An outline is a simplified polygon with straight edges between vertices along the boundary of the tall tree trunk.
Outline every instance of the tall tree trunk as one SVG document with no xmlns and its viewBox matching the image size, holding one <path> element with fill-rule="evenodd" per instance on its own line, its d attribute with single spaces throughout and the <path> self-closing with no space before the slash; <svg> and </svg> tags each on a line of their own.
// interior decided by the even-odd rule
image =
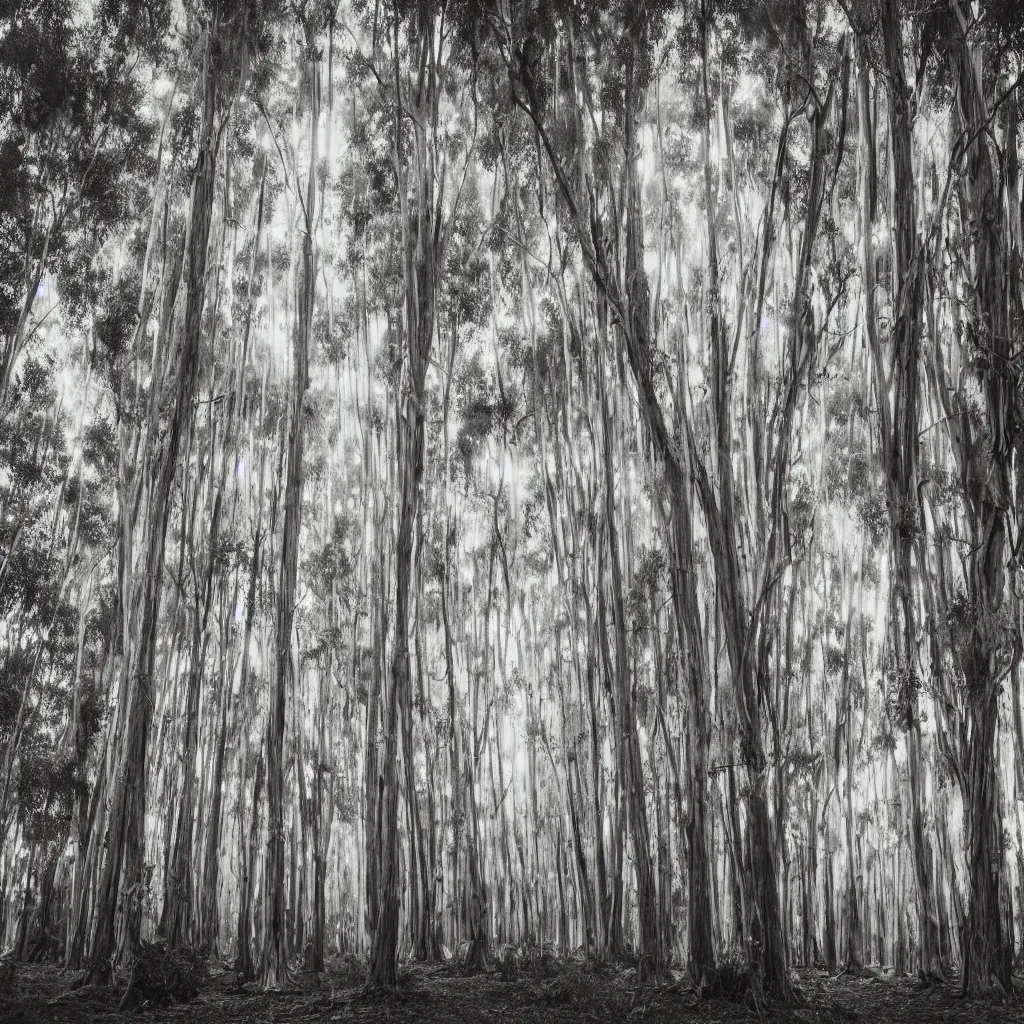
<svg viewBox="0 0 1024 1024">
<path fill-rule="evenodd" d="M 406 98 L 418 112 L 411 139 L 413 204 L 410 209 L 408 193 L 409 176 L 397 109 L 393 159 L 399 186 L 403 239 L 408 397 L 399 401 L 398 422 L 398 530 L 396 548 L 395 634 L 384 720 L 384 754 L 375 827 L 379 838 L 379 900 L 370 955 L 368 989 L 391 989 L 397 985 L 399 905 L 399 795 L 398 748 L 400 707 L 411 704 L 412 692 L 409 639 L 412 580 L 416 579 L 414 543 L 420 511 L 425 449 L 426 375 L 433 338 L 436 278 L 441 242 L 440 210 L 435 209 L 434 174 L 426 119 L 436 117 L 437 55 L 434 49 L 434 19 L 422 11 L 410 28 L 418 71 L 418 96 Z M 396 89 L 398 85 L 398 25 L 396 20 L 393 39 Z"/>
<path fill-rule="evenodd" d="M 185 689 L 184 743 L 180 769 L 181 786 L 172 815 L 173 846 L 165 878 L 165 895 L 159 930 L 170 948 L 195 944 L 197 917 L 195 902 L 194 859 L 195 799 L 196 793 L 201 685 L 205 664 L 207 626 L 213 601 L 214 551 L 218 536 L 222 493 L 220 488 L 214 502 L 202 594 L 197 594 L 192 613 L 193 622 L 188 674 Z M 199 487 L 194 502 L 199 503 Z M 211 464 L 215 455 L 211 452 Z"/>
<path fill-rule="evenodd" d="M 127 688 L 128 705 L 123 760 L 113 795 L 106 856 L 91 951 L 91 974 L 97 981 L 110 982 L 115 954 L 115 922 L 119 908 L 124 910 L 126 953 L 137 950 L 140 938 L 148 741 L 152 712 L 158 624 L 164 568 L 165 541 L 172 508 L 171 494 L 176 474 L 181 440 L 190 419 L 198 377 L 203 310 L 205 301 L 207 255 L 215 186 L 217 150 L 214 125 L 219 93 L 216 70 L 211 66 L 216 23 L 206 29 L 203 76 L 203 105 L 198 158 L 193 177 L 189 221 L 185 323 L 174 378 L 172 413 L 159 454 L 154 489 L 150 500 L 151 518 L 147 541 L 146 572 L 136 668 Z M 126 657 L 126 668 L 133 663 Z"/>
<path fill-rule="evenodd" d="M 292 347 L 292 390 L 280 573 L 275 616 L 275 661 L 267 734 L 267 850 L 265 883 L 266 919 L 261 974 L 262 987 L 270 991 L 288 985 L 288 953 L 285 907 L 285 881 L 284 788 L 285 768 L 284 740 L 287 696 L 295 682 L 292 648 L 302 510 L 304 435 L 306 414 L 306 395 L 309 385 L 309 353 L 317 278 L 315 235 L 318 225 L 318 144 L 320 109 L 320 72 L 315 33 L 307 24 L 305 44 L 308 52 L 303 73 L 309 88 L 309 159 L 303 208 L 302 247 L 298 286 L 298 312 Z"/>
<path fill-rule="evenodd" d="M 601 374 L 600 379 L 604 445 L 605 509 L 611 574 L 612 611 L 614 624 L 614 699 L 618 760 L 629 818 L 629 831 L 632 843 L 640 928 L 640 962 L 637 972 L 642 979 L 658 978 L 664 966 L 665 956 L 659 925 L 657 886 L 651 852 L 643 769 L 630 675 L 624 590 L 620 560 L 615 493 L 612 417 Z"/>
<path fill-rule="evenodd" d="M 863 147 L 866 157 L 861 183 L 865 279 L 866 321 L 877 393 L 890 529 L 889 632 L 890 677 L 901 726 L 907 735 L 910 806 L 910 834 L 918 901 L 920 971 L 927 976 L 942 977 L 933 886 L 931 841 L 924 827 L 924 767 L 918 705 L 917 643 L 912 552 L 919 526 L 917 496 L 920 331 L 923 293 L 916 224 L 909 95 L 903 61 L 902 24 L 895 0 L 887 0 L 882 23 L 888 90 L 892 173 L 894 318 L 888 364 L 874 328 L 871 226 L 876 200 L 874 194 L 874 135 L 871 123 L 866 50 L 861 42 L 860 100 Z"/>
<path fill-rule="evenodd" d="M 1006 566 L 1011 552 L 1008 524 L 1012 490 L 1011 475 L 1017 438 L 1018 382 L 1009 368 L 1013 358 L 1007 287 L 1008 250 L 1003 206 L 1002 154 L 992 152 L 989 128 L 993 115 L 987 96 L 984 43 L 971 40 L 965 14 L 955 0 L 949 0 L 958 33 L 952 50 L 951 71 L 958 83 L 957 114 L 967 141 L 961 191 L 964 238 L 971 241 L 972 256 L 966 329 L 983 398 L 987 431 L 973 438 L 970 420 L 957 424 L 958 456 L 971 544 L 965 567 L 967 602 L 961 631 L 965 634 L 952 655 L 963 680 L 965 705 L 960 731 L 961 760 L 960 779 L 965 808 L 969 903 L 961 941 L 963 991 L 969 994 L 1012 993 L 1012 942 L 1004 926 L 1005 857 L 1002 848 L 1003 819 L 997 741 L 1001 684 L 1021 656 L 1020 637 L 1011 642 L 999 624 L 1007 598 Z"/>
</svg>

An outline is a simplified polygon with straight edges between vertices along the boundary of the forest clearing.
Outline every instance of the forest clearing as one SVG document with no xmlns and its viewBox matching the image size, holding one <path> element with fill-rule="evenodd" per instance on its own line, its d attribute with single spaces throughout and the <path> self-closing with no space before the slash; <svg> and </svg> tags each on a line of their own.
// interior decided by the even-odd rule
<svg viewBox="0 0 1024 1024">
<path fill-rule="evenodd" d="M 1024 148 L 1024 2 L 993 0 L 13 0 L 0 6 L 0 1020 L 334 1020 L 1010 1021 L 1024 1019 Z"/>
</svg>

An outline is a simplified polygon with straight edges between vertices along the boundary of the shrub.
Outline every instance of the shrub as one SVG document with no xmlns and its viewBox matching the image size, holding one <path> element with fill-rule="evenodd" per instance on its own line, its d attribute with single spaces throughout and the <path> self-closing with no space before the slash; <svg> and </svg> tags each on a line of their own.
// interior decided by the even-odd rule
<svg viewBox="0 0 1024 1024">
<path fill-rule="evenodd" d="M 519 961 L 514 948 L 507 945 L 500 948 L 494 963 L 497 972 L 504 981 L 514 981 L 518 979 L 520 974 Z"/>
<path fill-rule="evenodd" d="M 577 1006 L 587 993 L 589 987 L 583 979 L 576 973 L 567 973 L 541 985 L 541 999 L 548 1007 L 567 1006 Z"/>
<path fill-rule="evenodd" d="M 856 1011 L 846 1007 L 831 998 L 819 1009 L 819 1024 L 858 1024 L 860 1017 Z"/>
<path fill-rule="evenodd" d="M 549 979 L 558 976 L 562 971 L 562 966 L 552 950 L 545 946 L 529 946 L 522 949 L 519 961 L 523 973 L 537 979 Z"/>
<path fill-rule="evenodd" d="M 356 988 L 365 984 L 367 977 L 367 965 L 363 960 L 351 953 L 347 953 L 330 964 L 328 973 L 332 983 L 342 988 Z"/>
<path fill-rule="evenodd" d="M 128 985 L 120 1004 L 122 1008 L 126 1006 L 157 1005 L 163 1006 L 188 1002 L 195 998 L 206 975 L 206 963 L 197 951 L 188 948 L 168 949 L 165 942 L 143 943 L 139 952 L 131 963 Z"/>
<path fill-rule="evenodd" d="M 752 996 L 757 996 L 757 979 L 744 950 L 733 948 L 723 952 L 715 969 L 701 979 L 700 993 L 702 997 L 722 998 L 734 1002 L 745 1002 Z"/>
</svg>

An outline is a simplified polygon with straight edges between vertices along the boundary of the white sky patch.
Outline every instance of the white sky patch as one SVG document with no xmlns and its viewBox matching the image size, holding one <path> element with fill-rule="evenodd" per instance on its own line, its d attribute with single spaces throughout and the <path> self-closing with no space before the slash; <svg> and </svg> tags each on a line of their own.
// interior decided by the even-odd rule
<svg viewBox="0 0 1024 1024">
<path fill-rule="evenodd" d="M 524 743 L 517 746 L 515 758 L 515 769 L 516 775 L 522 778 L 526 776 L 529 763 L 528 746 Z"/>
</svg>

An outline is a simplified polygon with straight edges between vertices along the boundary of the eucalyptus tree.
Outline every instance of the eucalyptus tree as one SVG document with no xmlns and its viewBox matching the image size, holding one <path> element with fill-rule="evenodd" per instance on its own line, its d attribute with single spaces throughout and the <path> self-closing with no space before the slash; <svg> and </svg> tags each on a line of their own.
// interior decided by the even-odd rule
<svg viewBox="0 0 1024 1024">
<path fill-rule="evenodd" d="M 18 361 L 38 329 L 39 317 L 54 305 L 50 274 L 57 270 L 66 298 L 87 307 L 94 300 L 98 273 L 91 256 L 133 211 L 132 177 L 150 172 L 153 123 L 142 111 L 143 83 L 136 65 L 160 54 L 169 8 L 165 2 L 98 5 L 53 0 L 42 4 L 10 4 L 0 15 L 0 142 L 4 154 L 0 177 L 0 228 L 4 239 L 0 283 L 0 408 L 6 408 L 8 393 Z"/>
<path fill-rule="evenodd" d="M 448 789 L 454 839 L 450 873 L 446 881 L 459 907 L 457 921 L 470 935 L 464 966 L 471 971 L 487 969 L 491 940 L 489 922 L 492 911 L 484 870 L 483 807 L 477 797 L 497 678 L 504 673 L 499 610 L 496 606 L 495 560 L 501 551 L 507 615 L 511 615 L 512 598 L 501 510 L 505 507 L 508 448 L 501 444 L 501 430 L 508 425 L 510 403 L 496 347 L 493 371 L 489 372 L 487 329 L 496 310 L 483 248 L 486 232 L 481 230 L 482 201 L 478 168 L 471 167 L 460 189 L 461 202 L 450 212 L 443 270 L 438 282 L 437 317 L 439 356 L 444 375 L 441 384 L 439 426 L 426 450 L 432 462 L 443 517 L 439 516 L 434 529 L 440 532 L 434 567 L 440 592 L 440 627 L 447 688 L 444 704 L 448 738 Z M 482 533 L 487 537 L 487 583 L 472 586 L 474 592 L 486 593 L 482 625 L 466 622 L 460 630 L 457 608 L 467 600 L 458 563 L 459 540 Z M 431 905 L 425 904 L 421 914 L 420 935 L 415 945 L 421 955 L 431 953 Z M 487 489 L 495 472 L 481 472 L 480 462 L 497 471 L 498 487 L 492 496 Z M 468 683 L 465 696 L 460 693 L 460 676 Z M 465 501 L 459 502 L 457 492 L 465 487 Z M 428 880 L 424 875 L 419 882 L 425 893 Z M 498 445 L 498 454 L 491 456 L 490 444 Z"/>
<path fill-rule="evenodd" d="M 722 318 L 709 138 L 710 108 L 708 43 L 714 12 L 702 6 L 697 24 L 698 101 L 701 105 L 708 242 L 706 326 L 711 342 L 712 414 L 716 439 L 713 477 L 698 446 L 685 395 L 676 411 L 686 443 L 677 443 L 653 372 L 659 324 L 651 321 L 649 287 L 643 261 L 643 216 L 636 156 L 646 89 L 652 78 L 652 48 L 662 31 L 666 10 L 662 5 L 639 5 L 601 18 L 591 14 L 564 26 L 525 10 L 493 22 L 512 82 L 512 99 L 530 116 L 553 171 L 570 230 L 581 247 L 584 261 L 612 312 L 657 455 L 664 464 L 673 497 L 683 488 L 694 489 L 710 534 L 720 608 L 740 716 L 742 759 L 750 774 L 751 851 L 760 859 L 746 866 L 753 951 L 763 949 L 766 986 L 784 999 L 791 993 L 776 877 L 782 822 L 771 823 L 767 783 L 771 761 L 761 716 L 777 638 L 770 623 L 779 598 L 778 584 L 790 561 L 791 539 L 785 531 L 794 420 L 808 370 L 818 360 L 818 341 L 829 323 L 815 324 L 808 283 L 826 190 L 829 158 L 840 164 L 843 143 L 832 153 L 825 126 L 846 112 L 834 113 L 837 80 L 848 73 L 848 59 L 827 76 L 821 93 L 814 89 L 815 72 L 807 26 L 788 6 L 769 25 L 769 36 L 789 40 L 796 52 L 788 71 L 787 102 L 779 144 L 780 162 L 787 152 L 788 127 L 798 114 L 807 112 L 811 147 L 805 219 L 793 286 L 795 320 L 783 358 L 785 390 L 774 402 L 766 395 L 755 346 L 749 399 L 758 405 L 755 421 L 768 410 L 776 436 L 753 450 L 755 495 L 741 498 L 733 479 L 732 343 Z M 573 110 L 581 89 L 569 87 L 560 108 L 578 145 L 569 157 L 553 139 L 549 105 L 562 84 L 550 78 L 556 52 L 570 75 L 614 26 L 622 53 L 622 75 L 605 83 L 602 99 L 612 96 L 615 131 L 604 129 L 600 154 L 603 162 L 621 146 L 621 189 L 602 191 L 610 169 L 595 158 L 592 165 L 581 161 L 584 118 Z M 755 324 L 762 320 L 766 274 L 773 252 L 776 181 L 772 188 L 754 273 L 757 284 L 753 298 L 741 294 L 736 331 L 741 332 L 747 301 Z M 749 536 L 756 557 L 754 566 L 740 567 L 740 539 Z M 812 83 L 812 95 L 796 104 L 798 76 Z M 845 287 L 842 279 L 834 282 L 827 310 L 830 314 Z M 739 517 L 747 500 L 753 501 L 757 518 L 747 525 Z M 681 608 L 691 629 L 697 620 Z M 707 943 L 695 943 L 693 947 L 707 954 Z M 597 124 L 596 111 L 590 107 L 590 124 Z M 686 502 L 675 502 L 684 517 Z M 695 921 L 695 931 L 710 932 Z"/>
<path fill-rule="evenodd" d="M 72 458 L 68 442 L 71 429 L 63 395 L 59 397 L 53 357 L 23 361 L 12 381 L 0 432 L 0 506 L 3 510 L 3 559 L 0 565 L 0 661 L 3 667 L 0 737 L 0 846 L 18 842 L 27 851 L 23 879 L 4 873 L 5 905 L 0 924 L 14 929 L 13 951 L 21 960 L 50 956 L 55 926 L 50 919 L 62 849 L 81 818 L 80 790 L 85 770 L 82 753 L 98 724 L 96 702 L 90 701 L 96 660 L 103 655 L 91 601 L 96 578 L 83 563 L 94 558 L 109 508 L 94 475 L 103 444 L 87 446 L 88 458 Z M 8 903 L 22 889 L 21 912 L 13 916 Z M 81 601 L 82 611 L 75 610 L 74 599 Z"/>
<path fill-rule="evenodd" d="M 395 550 L 394 642 L 382 719 L 384 747 L 379 801 L 372 826 L 376 833 L 379 898 L 374 919 L 368 985 L 373 988 L 392 988 L 397 982 L 397 955 L 399 935 L 399 729 L 412 699 L 410 625 L 415 595 L 413 591 L 424 466 L 427 371 L 436 331 L 437 280 L 448 232 L 445 210 L 446 166 L 439 130 L 440 102 L 450 44 L 444 29 L 445 5 L 436 11 L 422 5 L 409 12 L 385 10 L 382 23 L 373 25 L 374 43 L 382 48 L 387 39 L 391 68 L 384 65 L 376 73 L 379 81 L 395 91 L 387 97 L 393 108 L 392 171 L 395 177 L 403 276 L 401 330 L 405 342 L 401 353 L 404 387 L 396 408 L 398 426 L 397 535 Z M 382 60 L 383 52 L 374 52 L 372 60 Z"/>
<path fill-rule="evenodd" d="M 292 386 L 284 487 L 284 516 L 281 549 L 280 580 L 276 591 L 275 658 L 266 744 L 267 795 L 266 919 L 261 970 L 262 987 L 279 988 L 288 982 L 288 952 L 285 924 L 284 743 L 287 698 L 295 686 L 297 674 L 293 651 L 293 638 L 302 508 L 304 433 L 309 414 L 307 399 L 311 337 L 317 293 L 319 209 L 319 137 L 321 132 L 322 56 L 322 35 L 335 18 L 336 3 L 313 2 L 302 7 L 298 19 L 301 45 L 300 80 L 304 94 L 296 105 L 296 118 L 301 110 L 307 123 L 308 152 L 304 184 L 295 167 L 295 190 L 298 198 L 301 246 L 296 284 L 297 306 L 292 337 Z"/>
<path fill-rule="evenodd" d="M 985 4 L 977 13 L 952 0 L 931 14 L 928 29 L 945 33 L 936 45 L 955 91 L 946 182 L 933 216 L 933 231 L 959 241 L 965 255 L 944 267 L 948 278 L 936 289 L 937 313 L 930 320 L 930 375 L 960 492 L 948 527 L 959 524 L 949 541 L 966 532 L 958 571 L 949 551 L 942 557 L 931 604 L 933 635 L 938 634 L 936 671 L 945 705 L 948 753 L 963 798 L 968 902 L 961 933 L 962 988 L 972 994 L 1012 992 L 1012 941 L 1005 926 L 1006 878 L 998 756 L 999 702 L 1003 681 L 1019 666 L 1022 648 L 1011 577 L 1014 570 L 1012 500 L 1015 452 L 1019 445 L 1019 374 L 1014 370 L 1013 323 L 1021 314 L 1021 295 L 1012 267 L 1019 267 L 1021 208 L 1007 169 L 1019 159 L 1016 116 L 1003 113 L 1000 134 L 989 129 L 1020 85 L 1014 74 L 1024 30 L 1020 13 Z M 946 352 L 936 328 L 949 321 L 954 339 Z M 944 519 L 936 502 L 935 519 Z"/>
<path fill-rule="evenodd" d="M 516 9 L 510 21 L 498 12 L 491 23 L 511 77 L 511 100 L 530 118 L 556 177 L 560 197 L 569 211 L 569 228 L 581 245 L 599 293 L 599 323 L 617 320 L 635 373 L 638 345 L 648 344 L 649 319 L 646 278 L 642 265 L 642 225 L 639 219 L 639 185 L 632 157 L 637 135 L 637 120 L 644 87 L 650 78 L 648 19 L 660 23 L 664 9 L 642 9 L 630 16 L 623 45 L 623 77 L 602 95 L 616 96 L 612 111 L 626 157 L 623 166 L 625 188 L 619 197 L 626 207 L 607 206 L 612 166 L 597 163 L 567 167 L 551 142 L 545 107 L 549 94 L 544 50 L 560 28 L 546 16 Z M 664 951 L 658 925 L 656 887 L 651 861 L 646 801 L 622 632 L 616 638 L 616 694 L 619 764 L 629 808 L 641 923 L 641 962 L 644 974 L 659 975 L 664 963 Z M 624 628 L 615 526 L 610 522 L 613 616 L 619 630 Z M 565 128 L 582 143 L 585 110 L 568 104 Z M 585 13 L 583 25 L 592 32 L 587 41 L 593 46 L 608 30 L 594 11 Z M 652 413 L 648 391 L 641 390 L 641 403 L 646 413 L 661 418 L 660 406 Z M 569 42 L 566 67 L 571 75 L 578 59 Z M 570 85 L 568 95 L 575 104 L 581 94 Z M 587 76 L 587 64 L 580 63 L 581 74 Z M 588 202 L 590 222 L 582 207 Z M 606 479 L 609 495 L 614 483 Z M 589 81 L 583 95 L 590 96 Z M 606 452 L 605 471 L 610 469 Z"/>
<path fill-rule="evenodd" d="M 96 544 L 109 520 L 112 496 L 102 475 L 110 438 L 109 424 L 93 417 L 88 402 L 97 394 L 89 350 L 103 338 L 102 296 L 117 291 L 117 273 L 108 257 L 142 207 L 152 163 L 153 120 L 141 109 L 144 73 L 160 47 L 163 8 L 152 5 L 153 22 L 142 26 L 134 9 L 55 4 L 9 5 L 0 16 L 0 151 L 0 248 L 0 431 L 3 437 L 3 558 L 0 564 L 0 605 L 3 609 L 4 725 L 0 749 L 0 846 L 7 846 L 14 817 L 30 816 L 48 836 L 32 838 L 35 824 L 18 822 L 35 873 L 52 884 L 46 850 L 61 857 L 59 821 L 66 810 L 73 814 L 75 838 L 82 848 L 90 817 L 86 782 L 89 744 L 97 725 L 93 688 L 104 673 L 110 648 L 98 606 L 105 566 Z M 81 391 L 56 383 L 68 373 L 85 385 Z M 67 694 L 67 720 L 61 724 L 58 695 Z M 35 946 L 37 935 L 24 932 L 22 950 Z M 72 600 L 80 605 L 79 627 L 69 613 Z M 46 734 L 66 740 L 40 744 Z"/>
<path fill-rule="evenodd" d="M 865 332 L 871 353 L 888 508 L 889 536 L 889 679 L 895 716 L 906 735 L 910 788 L 912 853 L 915 862 L 921 971 L 940 977 L 938 926 L 935 915 L 931 841 L 924 824 L 924 769 L 918 699 L 920 683 L 912 554 L 918 527 L 918 440 L 920 397 L 920 361 L 924 265 L 920 257 L 913 169 L 913 145 L 909 88 L 904 64 L 903 21 L 898 3 L 886 2 L 880 11 L 852 9 L 851 18 L 858 40 L 858 116 L 862 157 L 859 187 Z M 889 293 L 893 314 L 888 342 L 879 336 L 873 227 L 878 216 L 875 121 L 872 103 L 871 60 L 881 61 L 885 74 L 889 140 L 892 156 L 891 223 L 894 255 Z M 880 24 L 881 46 L 876 41 L 874 58 L 866 24 Z"/>
<path fill-rule="evenodd" d="M 175 344 L 177 360 L 166 379 L 167 418 L 159 437 L 154 429 L 147 439 L 146 458 L 152 462 L 152 488 L 149 494 L 138 647 L 124 659 L 126 709 L 120 769 L 116 772 L 109 826 L 109 842 L 105 858 L 91 952 L 93 975 L 109 979 L 115 950 L 115 919 L 124 893 L 126 950 L 136 950 L 140 939 L 140 909 L 138 891 L 143 879 L 143 852 L 146 799 L 146 763 L 153 698 L 154 673 L 165 560 L 165 544 L 173 504 L 171 496 L 178 470 L 180 445 L 189 428 L 200 373 L 203 317 L 207 287 L 207 262 L 221 138 L 236 95 L 266 41 L 259 18 L 264 10 L 215 0 L 209 10 L 189 12 L 203 59 L 197 82 L 199 124 L 189 206 L 187 240 L 181 244 L 185 283 L 185 319 L 176 337 L 161 338 L 164 353 Z M 168 308 L 162 324 L 169 332 L 173 316 Z"/>
<path fill-rule="evenodd" d="M 428 370 L 439 331 L 439 291 L 454 220 L 470 170 L 474 140 L 471 120 L 456 113 L 450 124 L 445 121 L 449 99 L 465 98 L 465 79 L 458 56 L 453 14 L 446 6 L 420 5 L 411 10 L 379 8 L 367 30 L 373 51 L 360 61 L 376 78 L 390 152 L 372 174 L 385 170 L 395 185 L 389 191 L 395 219 L 389 259 L 397 255 L 398 289 L 381 295 L 386 306 L 390 364 L 387 376 L 396 404 L 395 498 L 396 526 L 392 558 L 394 615 L 386 609 L 391 599 L 385 577 L 379 580 L 383 605 L 381 643 L 393 621 L 394 632 L 387 673 L 371 693 L 367 732 L 366 798 L 367 802 L 367 904 L 372 943 L 369 987 L 390 988 L 396 983 L 399 934 L 399 807 L 400 803 L 399 742 L 405 768 L 410 866 L 414 874 L 412 923 L 415 949 L 428 956 L 437 951 L 433 903 L 429 897 L 423 831 L 414 780 L 413 680 L 422 678 L 419 591 L 428 394 Z M 378 726 L 384 746 L 377 751 Z"/>
</svg>

